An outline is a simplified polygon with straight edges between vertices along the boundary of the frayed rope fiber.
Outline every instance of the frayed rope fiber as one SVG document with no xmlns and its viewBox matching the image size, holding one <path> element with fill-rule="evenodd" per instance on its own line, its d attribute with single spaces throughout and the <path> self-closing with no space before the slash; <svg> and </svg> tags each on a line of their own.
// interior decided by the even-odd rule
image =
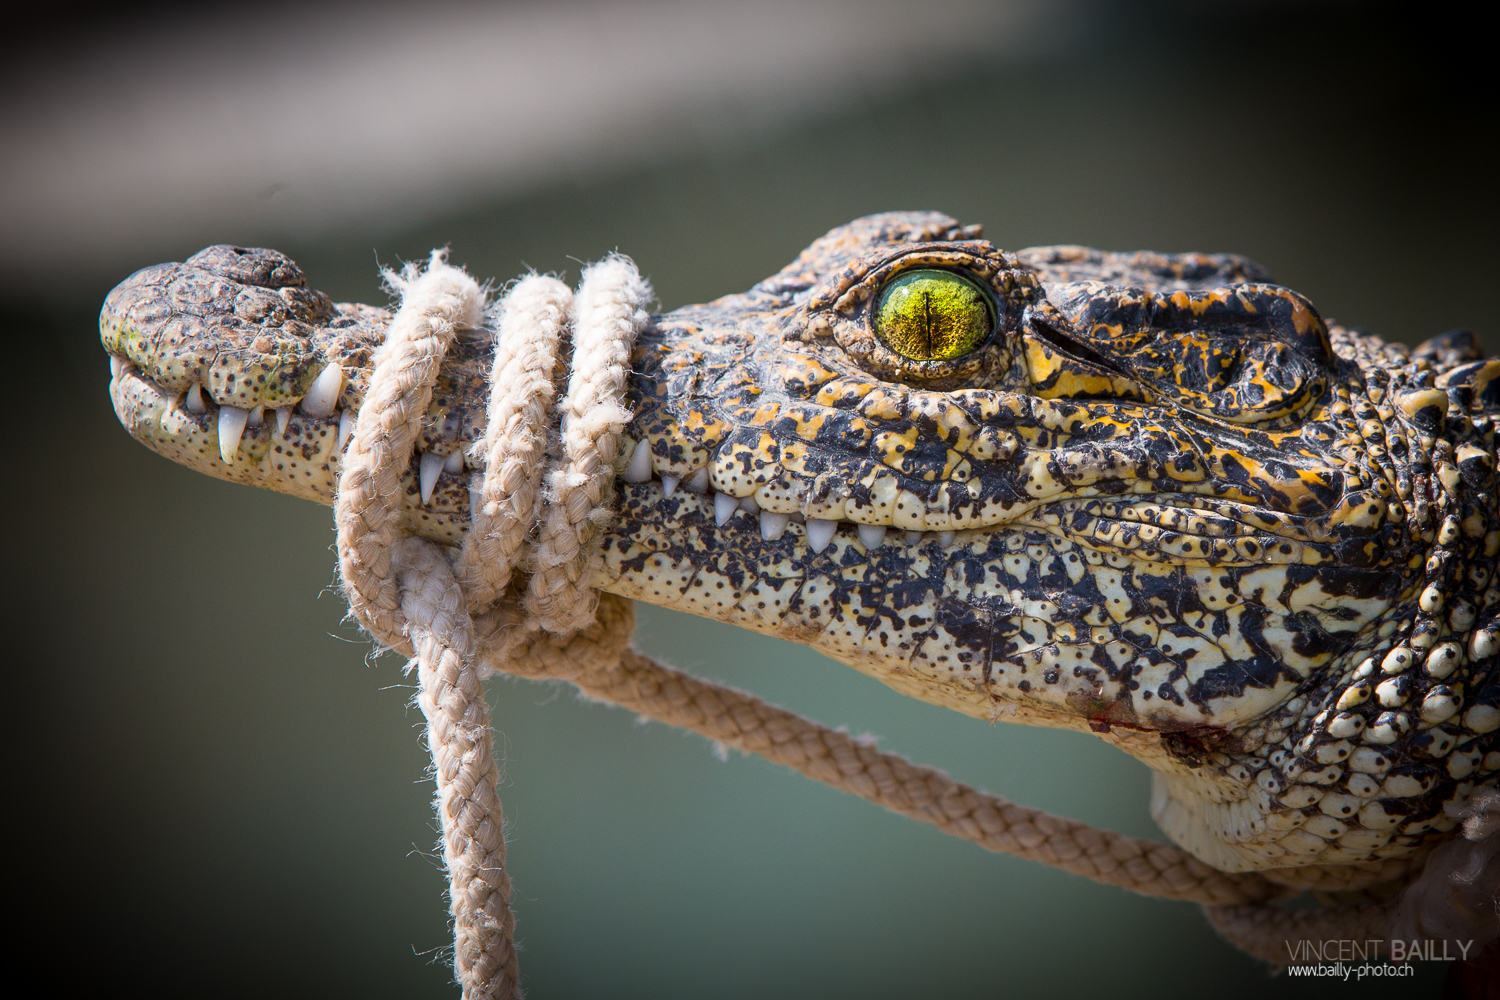
<svg viewBox="0 0 1500 1000">
<path fill-rule="evenodd" d="M 1010 803 L 743 693 L 663 666 L 628 647 L 635 617 L 630 601 L 591 588 L 600 532 L 609 523 L 619 438 L 630 417 L 625 395 L 630 351 L 647 322 L 651 289 L 628 258 L 616 254 L 586 268 L 576 294 L 555 277 L 531 274 L 516 281 L 500 303 L 485 434 L 468 452 L 483 471 L 471 479 L 472 521 L 457 553 L 402 530 L 402 487 L 442 359 L 459 331 L 484 325 L 485 290 L 436 250 L 424 268 L 412 265 L 386 279 L 402 301 L 379 351 L 346 455 L 335 505 L 339 567 L 351 612 L 379 643 L 412 658 L 432 756 L 454 935 L 454 973 L 466 999 L 521 997 L 503 830 L 484 679 L 496 671 L 523 677 L 571 681 L 585 694 L 768 759 L 993 851 L 1010 853 L 1143 894 L 1204 904 L 1224 934 L 1255 954 L 1262 937 L 1282 932 L 1284 911 L 1265 905 L 1290 891 L 1259 873 L 1229 874 L 1211 868 L 1177 847 L 1120 835 Z M 1369 906 L 1339 917 L 1347 927 L 1389 921 L 1388 910 Z M 564 398 L 554 400 L 563 358 L 572 357 Z"/>
</svg>

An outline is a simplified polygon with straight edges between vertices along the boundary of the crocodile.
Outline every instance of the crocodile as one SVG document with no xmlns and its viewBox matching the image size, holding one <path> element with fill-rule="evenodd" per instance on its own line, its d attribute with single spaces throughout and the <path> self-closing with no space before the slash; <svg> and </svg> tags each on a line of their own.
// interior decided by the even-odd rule
<svg viewBox="0 0 1500 1000">
<path fill-rule="evenodd" d="M 1412 349 L 1324 319 L 1310 301 L 1236 254 L 1105 252 L 1072 245 L 1003 251 L 947 215 L 915 212 L 874 215 L 832 230 L 750 291 L 652 316 L 632 353 L 631 406 L 594 587 L 804 643 L 908 695 L 976 717 L 1089 732 L 1142 760 L 1153 771 L 1152 814 L 1166 836 L 1219 870 L 1276 872 L 1289 884 L 1334 869 L 1375 882 L 1412 867 L 1456 826 L 1456 807 L 1500 778 L 1500 593 L 1495 428 L 1500 416 L 1500 359 L 1484 359 L 1471 332 L 1451 331 Z M 99 318 L 117 416 L 134 437 L 162 455 L 213 476 L 331 504 L 345 446 L 391 311 L 330 300 L 275 250 L 219 246 L 136 273 L 109 293 Z M 460 333 L 442 365 L 403 490 L 408 529 L 451 546 L 467 529 L 496 323 Z"/>
</svg>

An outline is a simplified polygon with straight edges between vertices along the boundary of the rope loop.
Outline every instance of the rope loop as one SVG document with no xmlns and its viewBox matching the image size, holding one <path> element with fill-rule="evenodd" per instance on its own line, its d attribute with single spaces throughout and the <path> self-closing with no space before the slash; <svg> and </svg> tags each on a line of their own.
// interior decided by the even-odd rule
<svg viewBox="0 0 1500 1000">
<path fill-rule="evenodd" d="M 485 292 L 436 250 L 426 265 L 386 276 L 402 301 L 380 350 L 346 455 L 335 505 L 340 573 L 352 613 L 379 642 L 412 658 L 432 756 L 454 935 L 454 972 L 466 999 L 520 997 L 498 778 L 483 679 L 494 672 L 574 683 L 584 694 L 765 758 L 991 850 L 1028 858 L 1107 884 L 1162 898 L 1198 902 L 1228 939 L 1272 962 L 1276 935 L 1356 931 L 1384 935 L 1393 911 L 1388 901 L 1294 914 L 1268 904 L 1295 891 L 1259 873 L 1221 873 L 1174 846 L 1125 836 L 1010 803 L 741 692 L 661 665 L 628 647 L 635 620 L 630 601 L 592 589 L 600 533 L 609 522 L 619 437 L 630 418 L 625 394 L 633 340 L 647 325 L 650 287 L 629 259 L 617 254 L 587 268 L 576 294 L 555 277 L 530 274 L 516 281 L 500 303 L 485 433 L 468 454 L 484 470 L 471 478 L 472 525 L 456 553 L 403 531 L 404 482 L 443 356 L 459 330 L 478 328 L 485 317 Z M 555 403 L 563 361 L 570 362 L 565 396 Z"/>
<path fill-rule="evenodd" d="M 601 527 L 609 523 L 618 435 L 632 416 L 624 403 L 629 357 L 636 335 L 646 326 L 651 289 L 628 258 L 615 254 L 585 269 L 575 304 L 572 368 L 567 395 L 561 407 L 562 461 L 547 473 L 547 508 L 540 525 L 536 572 L 530 580 L 525 607 L 542 630 L 562 636 L 592 623 L 598 595 L 589 585 L 590 570 L 600 559 L 593 543 Z"/>
</svg>

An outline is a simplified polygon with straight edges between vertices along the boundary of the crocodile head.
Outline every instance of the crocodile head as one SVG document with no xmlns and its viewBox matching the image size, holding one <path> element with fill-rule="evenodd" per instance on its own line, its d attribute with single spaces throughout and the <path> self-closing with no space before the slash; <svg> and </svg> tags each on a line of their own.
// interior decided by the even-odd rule
<svg viewBox="0 0 1500 1000">
<path fill-rule="evenodd" d="M 1455 824 L 1442 809 L 1500 774 L 1495 565 L 1500 539 L 1495 497 L 1494 421 L 1500 409 L 1500 361 L 1480 361 L 1470 335 L 1450 334 L 1413 351 L 1325 322 L 1307 299 L 1270 281 L 1256 263 L 1230 255 L 1113 254 L 1066 246 L 1003 252 L 945 215 L 896 212 L 836 228 L 751 291 L 654 317 L 633 356 L 633 405 L 597 587 L 805 643 L 912 696 L 980 717 L 1091 731 L 1144 760 L 1157 774 L 1152 810 L 1165 832 L 1206 861 L 1226 870 L 1371 863 L 1412 854 Z M 205 473 L 331 503 L 345 440 L 390 312 L 329 301 L 277 252 L 216 246 L 189 260 L 142 270 L 111 292 L 100 318 L 118 417 L 147 446 Z M 444 362 L 406 486 L 409 527 L 447 543 L 465 531 L 472 464 L 465 447 L 482 435 L 491 330 L 464 332 Z"/>
</svg>

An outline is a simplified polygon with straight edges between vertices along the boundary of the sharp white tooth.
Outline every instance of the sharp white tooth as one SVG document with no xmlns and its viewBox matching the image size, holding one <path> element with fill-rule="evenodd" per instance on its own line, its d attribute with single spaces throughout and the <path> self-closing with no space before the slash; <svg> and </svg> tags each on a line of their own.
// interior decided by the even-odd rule
<svg viewBox="0 0 1500 1000">
<path fill-rule="evenodd" d="M 837 521 L 817 518 L 808 518 L 805 525 L 808 543 L 813 552 L 820 553 L 826 548 L 833 538 L 837 529 Z"/>
<path fill-rule="evenodd" d="M 446 459 L 443 466 L 444 471 L 454 474 L 462 473 L 464 466 L 463 449 L 460 447 L 449 454 Z"/>
<path fill-rule="evenodd" d="M 652 474 L 651 451 L 647 441 L 643 439 L 637 443 L 622 477 L 626 482 L 634 484 L 643 483 L 649 480 Z"/>
<path fill-rule="evenodd" d="M 284 437 L 287 429 L 292 411 L 292 407 L 284 407 L 280 408 L 275 408 L 272 412 L 275 420 L 276 432 L 279 437 Z"/>
<path fill-rule="evenodd" d="M 223 404 L 219 410 L 218 430 L 220 453 L 224 462 L 232 463 L 235 459 L 240 441 L 246 426 L 249 414 L 247 410 Z"/>
<path fill-rule="evenodd" d="M 119 357 L 112 354 L 109 357 L 111 376 L 112 379 L 117 379 L 123 370 L 125 362 Z"/>
<path fill-rule="evenodd" d="M 938 532 L 938 540 L 940 544 L 945 547 L 950 546 L 953 542 L 955 538 L 956 532 L 951 530 Z"/>
<path fill-rule="evenodd" d="M 767 541 L 773 541 L 779 539 L 785 531 L 790 521 L 789 515 L 773 513 L 768 511 L 763 511 L 760 515 L 760 527 L 762 538 Z"/>
<path fill-rule="evenodd" d="M 683 484 L 682 488 L 690 492 L 701 494 L 709 493 L 709 474 L 707 468 L 700 468 L 687 478 Z"/>
<path fill-rule="evenodd" d="M 257 427 L 262 425 L 264 421 L 264 411 L 263 407 L 258 406 L 248 410 L 247 427 Z"/>
<path fill-rule="evenodd" d="M 923 532 L 916 530 L 908 530 L 904 532 L 904 542 L 909 545 L 915 545 L 921 543 L 923 536 Z"/>
<path fill-rule="evenodd" d="M 423 452 L 419 460 L 419 481 L 421 500 L 423 504 L 429 503 L 435 486 L 442 471 L 446 458 L 434 452 Z"/>
<path fill-rule="evenodd" d="M 745 510 L 752 513 L 757 513 L 762 509 L 752 494 L 749 496 L 739 498 L 738 503 L 741 509 Z"/>
<path fill-rule="evenodd" d="M 739 507 L 739 501 L 733 496 L 718 492 L 714 497 L 715 519 L 716 525 L 723 526 Z"/>
<path fill-rule="evenodd" d="M 860 524 L 857 530 L 858 536 L 861 542 L 867 550 L 872 550 L 881 546 L 887 532 L 887 526 L 879 525 L 868 525 Z"/>
<path fill-rule="evenodd" d="M 337 442 L 337 450 L 342 452 L 349 437 L 355 427 L 356 417 L 355 413 L 349 409 L 344 409 L 340 415 Z"/>
<path fill-rule="evenodd" d="M 207 405 L 201 387 L 198 383 L 193 383 L 187 391 L 186 396 L 186 407 L 190 413 L 201 414 L 207 412 Z"/>
<path fill-rule="evenodd" d="M 302 411 L 312 416 L 323 417 L 330 416 L 335 410 L 344 382 L 344 374 L 340 365 L 334 363 L 325 367 L 312 383 L 301 402 Z"/>
<path fill-rule="evenodd" d="M 468 484 L 470 519 L 471 523 L 475 520 L 482 495 L 483 479 L 483 474 L 477 472 L 470 476 Z"/>
<path fill-rule="evenodd" d="M 670 498 L 675 493 L 680 481 L 678 477 L 663 474 L 661 477 L 664 497 Z"/>
</svg>

